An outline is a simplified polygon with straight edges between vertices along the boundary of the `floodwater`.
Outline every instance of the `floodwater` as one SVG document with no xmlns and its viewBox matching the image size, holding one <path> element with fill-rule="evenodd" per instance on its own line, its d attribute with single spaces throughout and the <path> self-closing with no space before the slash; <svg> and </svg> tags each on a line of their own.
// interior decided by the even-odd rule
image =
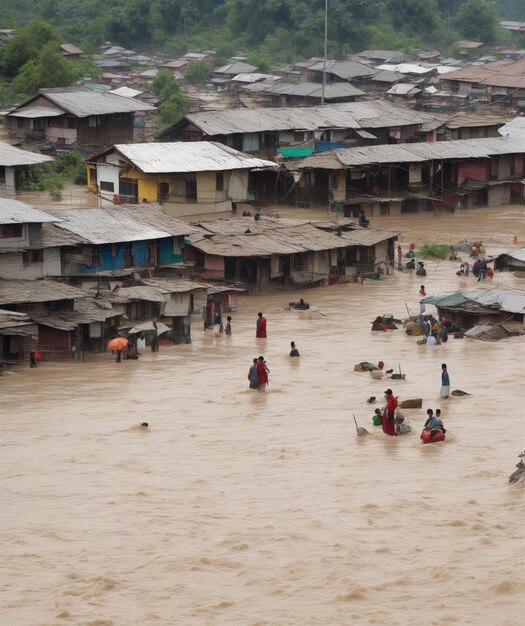
<svg viewBox="0 0 525 626">
<path fill-rule="evenodd" d="M 420 282 L 430 294 L 477 286 L 474 278 L 460 279 L 454 274 L 459 263 L 429 262 L 425 280 L 397 272 L 386 280 L 243 298 L 233 318 L 233 337 L 215 337 L 196 321 L 192 327 L 193 343 L 145 353 L 140 361 L 115 364 L 110 354 L 97 356 L 84 363 L 42 364 L 35 370 L 21 369 L 0 378 L 2 425 L 2 624 L 19 626 L 224 625 L 423 625 L 464 624 L 512 626 L 522 623 L 525 606 L 524 535 L 525 490 L 506 484 L 525 442 L 523 426 L 525 343 L 523 336 L 492 344 L 452 339 L 444 346 L 422 347 L 401 331 L 370 333 L 370 320 L 386 311 L 398 317 L 417 310 Z M 525 222 L 523 206 L 448 215 L 376 219 L 372 225 L 403 230 L 403 242 L 460 240 L 465 236 L 482 238 L 490 251 L 509 247 L 514 234 L 525 240 Z M 423 397 L 423 410 L 404 411 L 416 433 L 391 439 L 372 427 L 369 395 L 380 399 L 388 386 L 402 399 Z M 427 407 L 442 408 L 448 439 L 440 444 L 422 445 L 418 437 Z M 381 360 L 406 374 L 406 381 L 377 380 L 352 370 L 355 362 Z M 264 355 L 271 371 L 267 393 L 248 390 L 247 371 L 253 356 Z M 448 363 L 452 385 L 473 395 L 439 401 L 441 362 Z M 268 340 L 255 340 L 255 317 L 260 309 L 268 318 Z M 288 301 L 302 296 L 312 304 L 312 312 L 285 311 Z M 525 288 L 525 281 L 509 273 L 496 275 L 492 283 Z M 293 360 L 287 356 L 290 340 L 296 341 L 302 358 Z M 357 438 L 352 415 L 372 434 Z M 136 427 L 142 420 L 151 424 L 147 430 Z"/>
</svg>

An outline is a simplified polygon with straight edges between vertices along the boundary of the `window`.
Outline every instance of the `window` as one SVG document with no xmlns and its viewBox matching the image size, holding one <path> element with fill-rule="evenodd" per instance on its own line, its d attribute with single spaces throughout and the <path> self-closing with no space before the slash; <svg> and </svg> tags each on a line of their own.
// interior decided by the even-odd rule
<svg viewBox="0 0 525 626">
<path fill-rule="evenodd" d="M 0 226 L 0 238 L 19 238 L 23 237 L 23 228 L 22 224 L 4 224 Z"/>
<path fill-rule="evenodd" d="M 23 252 L 23 261 L 24 267 L 33 263 L 39 263 L 43 262 L 43 250 L 31 250 Z"/>
<path fill-rule="evenodd" d="M 72 118 L 68 118 L 68 129 L 76 129 L 76 119 Z M 90 125 L 91 127 L 91 124 Z"/>
<path fill-rule="evenodd" d="M 17 118 L 17 128 L 21 129 L 24 128 L 24 119 L 22 118 Z"/>
<path fill-rule="evenodd" d="M 186 200 L 197 200 L 197 183 L 195 174 L 191 174 L 186 177 L 185 181 L 186 193 Z"/>
<path fill-rule="evenodd" d="M 4 184 L 6 182 L 6 178 L 5 174 L 6 170 L 5 166 L 0 166 L 0 184 Z"/>
<path fill-rule="evenodd" d="M 96 183 L 97 178 L 96 173 L 96 168 L 89 168 L 89 181 L 93 183 Z"/>
<path fill-rule="evenodd" d="M 44 119 L 42 118 L 35 118 L 33 121 L 33 129 L 36 130 L 42 130 L 44 127 Z"/>
<path fill-rule="evenodd" d="M 216 175 L 216 191 L 223 191 L 224 189 L 224 176 L 223 172 L 218 172 Z"/>
<path fill-rule="evenodd" d="M 158 184 L 158 197 L 159 201 L 165 201 L 169 199 L 170 193 L 169 183 L 163 182 L 162 182 Z"/>
<path fill-rule="evenodd" d="M 101 191 L 115 192 L 114 191 L 114 183 L 112 182 L 104 181 L 100 181 L 100 187 Z"/>
<path fill-rule="evenodd" d="M 294 142 L 304 142 L 305 140 L 305 133 L 303 132 L 294 132 Z"/>
</svg>

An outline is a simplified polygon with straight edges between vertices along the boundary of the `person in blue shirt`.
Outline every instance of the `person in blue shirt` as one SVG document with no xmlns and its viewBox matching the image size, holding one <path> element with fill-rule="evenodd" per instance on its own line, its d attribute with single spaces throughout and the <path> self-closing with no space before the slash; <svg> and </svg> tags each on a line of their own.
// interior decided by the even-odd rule
<svg viewBox="0 0 525 626">
<path fill-rule="evenodd" d="M 441 383 L 442 383 L 440 394 L 441 398 L 448 399 L 450 391 L 450 380 L 447 368 L 447 366 L 444 362 L 442 365 Z"/>
</svg>

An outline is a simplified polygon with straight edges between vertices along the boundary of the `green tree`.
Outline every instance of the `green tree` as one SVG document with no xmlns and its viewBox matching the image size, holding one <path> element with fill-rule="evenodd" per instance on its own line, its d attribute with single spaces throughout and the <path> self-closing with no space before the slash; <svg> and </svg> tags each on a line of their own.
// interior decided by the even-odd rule
<svg viewBox="0 0 525 626">
<path fill-rule="evenodd" d="M 194 83 L 201 84 L 207 82 L 211 76 L 211 69 L 209 65 L 205 62 L 201 61 L 190 61 L 185 68 L 185 81 L 189 83 L 196 84 Z"/>
<path fill-rule="evenodd" d="M 161 98 L 166 99 L 179 90 L 176 79 L 173 76 L 171 72 L 164 70 L 158 73 L 152 84 L 152 91 Z"/>
<path fill-rule="evenodd" d="M 40 53 L 43 47 L 51 43 L 56 51 L 61 42 L 60 37 L 54 27 L 47 23 L 40 20 L 31 20 L 26 26 L 16 30 L 12 39 L 4 46 L 0 50 L 0 72 L 11 78 L 13 78 L 27 62 L 35 59 Z"/>
<path fill-rule="evenodd" d="M 256 67 L 258 72 L 265 73 L 270 73 L 271 69 L 270 63 L 264 59 L 257 53 L 253 52 L 248 55 L 247 59 L 247 63 Z"/>
<path fill-rule="evenodd" d="M 454 21 L 456 27 L 462 36 L 468 38 L 482 41 L 485 43 L 491 43 L 495 41 L 498 23 L 496 6 L 491 2 L 484 0 L 469 0 L 461 6 Z"/>
<path fill-rule="evenodd" d="M 20 94 L 27 95 L 35 93 L 39 88 L 46 87 L 62 87 L 71 85 L 78 77 L 75 71 L 75 66 L 64 59 L 62 55 L 56 51 L 55 43 L 49 43 L 42 48 L 37 58 L 29 61 L 23 66 L 18 75 L 13 82 L 16 92 Z"/>
<path fill-rule="evenodd" d="M 187 97 L 183 92 L 179 91 L 171 96 L 159 106 L 158 121 L 162 128 L 172 125 L 183 117 L 189 109 L 189 101 Z"/>
</svg>

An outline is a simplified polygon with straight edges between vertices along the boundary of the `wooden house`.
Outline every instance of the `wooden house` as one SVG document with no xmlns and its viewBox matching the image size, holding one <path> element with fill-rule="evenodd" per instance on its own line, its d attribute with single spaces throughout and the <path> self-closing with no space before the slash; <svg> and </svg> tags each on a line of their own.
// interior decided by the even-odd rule
<svg viewBox="0 0 525 626">
<path fill-rule="evenodd" d="M 154 107 L 141 101 L 123 97 L 105 92 L 99 92 L 83 87 L 69 87 L 65 88 L 40 89 L 38 93 L 13 109 L 5 117 L 7 129 L 10 135 L 19 139 L 38 140 L 58 145 L 79 146 L 99 146 L 113 143 L 132 141 L 135 113 L 155 111 Z"/>
<path fill-rule="evenodd" d="M 15 197 L 16 193 L 16 187 L 17 171 L 27 171 L 34 167 L 44 163 L 52 161 L 52 157 L 20 149 L 7 143 L 0 141 L 0 197 Z"/>
<path fill-rule="evenodd" d="M 343 210 L 346 216 L 356 216 L 361 209 L 370 217 L 375 216 L 485 206 L 496 206 L 523 201 L 523 185 L 525 145 L 521 139 L 509 137 L 500 137 L 403 144 L 399 145 L 380 145 L 338 150 L 305 158 L 293 167 L 300 173 L 294 193 L 301 202 L 312 204 L 330 202 L 335 210 Z"/>
<path fill-rule="evenodd" d="M 274 220 L 265 218 L 257 221 L 252 218 L 243 218 L 198 222 L 199 231 L 189 236 L 187 260 L 201 270 L 201 278 L 231 284 L 242 284 L 252 291 L 259 292 L 274 288 L 327 284 L 354 276 L 358 271 L 373 272 L 380 263 L 385 269 L 393 258 L 396 233 L 361 228 L 351 221 L 318 223 L 303 221 Z"/>
<path fill-rule="evenodd" d="M 168 215 L 178 216 L 230 211 L 234 202 L 250 200 L 249 173 L 255 169 L 276 168 L 274 163 L 247 155 L 219 143 L 204 141 L 193 143 L 174 142 L 166 143 L 119 144 L 87 158 L 89 189 L 109 200 L 116 198 L 132 203 L 143 202 L 159 202 Z"/>
<path fill-rule="evenodd" d="M 521 290 L 499 287 L 481 288 L 466 292 L 458 291 L 452 294 L 440 296 L 428 296 L 422 299 L 422 303 L 435 305 L 440 319 L 445 318 L 462 328 L 467 330 L 481 324 L 496 324 L 511 320 L 523 324 L 525 316 L 525 291 Z"/>
</svg>

